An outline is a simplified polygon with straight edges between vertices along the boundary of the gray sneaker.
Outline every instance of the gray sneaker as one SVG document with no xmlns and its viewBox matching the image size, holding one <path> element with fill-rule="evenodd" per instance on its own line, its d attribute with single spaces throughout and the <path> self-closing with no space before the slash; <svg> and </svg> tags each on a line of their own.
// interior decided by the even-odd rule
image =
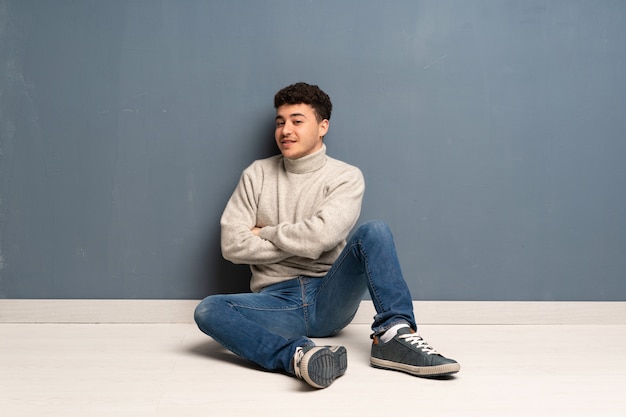
<svg viewBox="0 0 626 417">
<path fill-rule="evenodd" d="M 372 345 L 370 361 L 372 366 L 378 368 L 396 370 L 423 377 L 435 377 L 447 375 L 455 373 L 460 370 L 460 365 L 454 360 L 446 358 L 440 354 L 409 327 L 400 329 L 394 338 L 386 343 L 382 343 L 377 336 L 375 337 Z"/>
<path fill-rule="evenodd" d="M 344 346 L 306 346 L 297 348 L 294 357 L 294 370 L 297 377 L 304 380 L 310 385 L 316 388 L 325 388 L 332 384 L 336 378 L 340 377 L 346 372 L 347 366 L 347 352 Z"/>
</svg>

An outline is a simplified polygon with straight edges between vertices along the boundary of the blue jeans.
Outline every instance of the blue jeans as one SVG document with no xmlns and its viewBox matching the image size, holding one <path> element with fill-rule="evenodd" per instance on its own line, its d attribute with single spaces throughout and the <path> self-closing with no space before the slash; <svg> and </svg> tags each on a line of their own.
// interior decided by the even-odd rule
<svg viewBox="0 0 626 417">
<path fill-rule="evenodd" d="M 267 287 L 257 293 L 218 295 L 207 296 L 195 309 L 195 319 L 200 329 L 226 348 L 266 369 L 294 373 L 292 362 L 296 347 L 315 344 L 308 337 L 325 337 L 334 335 L 350 323 L 357 311 L 365 291 L 369 291 L 377 313 L 372 326 L 373 334 L 380 334 L 396 324 L 405 323 L 416 329 L 411 296 L 401 271 L 392 234 L 385 222 L 375 221 L 359 226 L 349 239 L 346 246 L 325 277 L 299 277 Z"/>
</svg>

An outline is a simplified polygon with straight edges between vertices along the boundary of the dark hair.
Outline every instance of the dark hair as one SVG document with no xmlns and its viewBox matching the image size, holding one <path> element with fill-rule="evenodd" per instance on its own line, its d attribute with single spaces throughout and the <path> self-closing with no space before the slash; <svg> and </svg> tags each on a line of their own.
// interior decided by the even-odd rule
<svg viewBox="0 0 626 417">
<path fill-rule="evenodd" d="M 298 82 L 282 89 L 274 96 L 274 105 L 276 109 L 282 105 L 307 104 L 313 108 L 319 121 L 326 119 L 329 120 L 331 116 L 332 104 L 329 96 L 316 85 L 312 85 L 302 82 Z"/>
</svg>

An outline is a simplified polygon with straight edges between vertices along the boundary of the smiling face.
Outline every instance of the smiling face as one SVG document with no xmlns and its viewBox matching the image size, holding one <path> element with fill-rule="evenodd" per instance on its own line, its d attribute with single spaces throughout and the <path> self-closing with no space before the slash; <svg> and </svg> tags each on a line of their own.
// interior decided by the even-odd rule
<svg viewBox="0 0 626 417">
<path fill-rule="evenodd" d="M 321 149 L 323 142 L 323 137 L 327 133 L 329 124 L 327 118 L 319 121 L 316 113 L 311 105 L 302 103 L 298 104 L 287 104 L 278 107 L 276 111 L 276 120 L 275 139 L 279 149 L 284 157 L 291 159 L 297 159 L 311 154 Z"/>
</svg>

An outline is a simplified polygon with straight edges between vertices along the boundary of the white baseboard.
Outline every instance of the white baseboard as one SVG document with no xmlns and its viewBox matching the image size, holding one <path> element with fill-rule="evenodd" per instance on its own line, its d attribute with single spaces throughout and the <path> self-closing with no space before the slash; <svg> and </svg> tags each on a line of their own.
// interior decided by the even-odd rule
<svg viewBox="0 0 626 417">
<path fill-rule="evenodd" d="M 502 325 L 575 324 L 613 324 L 626 325 L 626 302 L 562 302 L 472 301 L 413 301 L 414 311 L 418 324 L 451 324 Z M 370 301 L 363 301 L 354 321 L 370 324 L 376 311 Z"/>
<path fill-rule="evenodd" d="M 418 324 L 450 325 L 467 324 L 488 325 L 505 324 L 519 325 L 528 324 L 611 324 L 626 325 L 626 302 L 524 302 L 502 301 L 414 301 L 415 314 Z M 193 310 L 200 300 L 26 300 L 0 299 L 0 323 L 193 323 Z M 358 324 L 371 324 L 375 311 L 371 301 L 363 301 L 353 323 Z"/>
</svg>

